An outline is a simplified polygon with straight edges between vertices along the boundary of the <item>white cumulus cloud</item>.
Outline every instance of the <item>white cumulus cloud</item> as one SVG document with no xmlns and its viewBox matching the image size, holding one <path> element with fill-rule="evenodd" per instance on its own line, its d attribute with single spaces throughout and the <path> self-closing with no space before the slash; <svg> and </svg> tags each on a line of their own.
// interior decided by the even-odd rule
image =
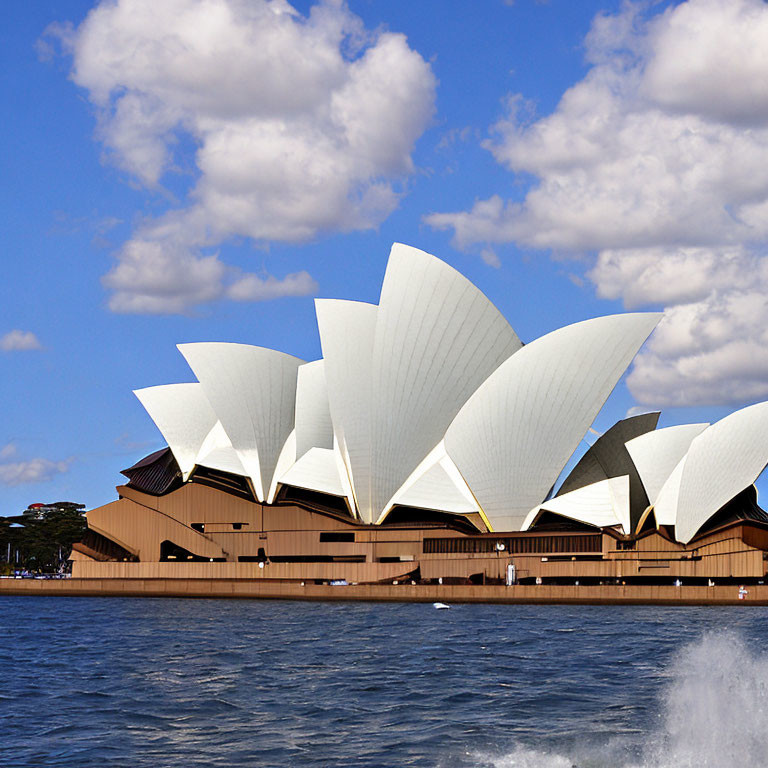
<svg viewBox="0 0 768 768">
<path fill-rule="evenodd" d="M 11 457 L 15 455 L 17 451 L 16 445 L 12 443 L 9 443 L 0 448 L 0 459 L 6 459 Z"/>
<path fill-rule="evenodd" d="M 13 486 L 45 482 L 57 475 L 66 472 L 69 468 L 69 462 L 65 461 L 57 462 L 42 458 L 35 458 L 31 460 L 0 464 L 0 484 L 7 486 Z"/>
<path fill-rule="evenodd" d="M 768 168 L 768 5 L 760 0 L 688 0 L 650 16 L 646 4 L 625 4 L 620 14 L 597 16 L 585 44 L 590 68 L 585 78 L 566 91 L 552 114 L 531 121 L 521 97 L 510 97 L 507 114 L 495 125 L 485 145 L 510 172 L 532 174 L 534 181 L 522 202 L 508 201 L 497 195 L 476 202 L 469 211 L 431 214 L 426 220 L 434 227 L 452 229 L 458 247 L 508 242 L 565 253 L 597 252 L 589 275 L 601 297 L 623 300 L 627 307 L 664 306 L 667 315 L 634 366 L 627 383 L 638 401 L 652 405 L 734 403 L 768 397 Z"/>
<path fill-rule="evenodd" d="M 39 350 L 43 347 L 34 332 L 15 329 L 6 333 L 0 337 L 0 350 L 7 351 Z"/>
<path fill-rule="evenodd" d="M 228 281 L 226 266 L 205 251 L 235 236 L 262 241 L 302 242 L 328 232 L 373 229 L 395 209 L 412 166 L 411 150 L 433 115 L 436 82 L 429 66 L 401 34 L 385 31 L 369 32 L 341 0 L 320 2 L 304 17 L 283 0 L 103 0 L 77 28 L 57 24 L 48 34 L 61 40 L 73 59 L 72 80 L 86 90 L 98 113 L 98 134 L 108 158 L 149 189 L 157 189 L 184 161 L 181 147 L 194 143 L 195 180 L 182 206 L 141 224 L 117 255 L 116 267 L 105 277 L 105 285 L 114 291 L 110 307 L 121 312 L 179 312 L 198 303 L 224 297 L 249 300 L 307 292 L 314 284 L 310 277 L 290 275 L 282 279 L 244 275 Z"/>
</svg>

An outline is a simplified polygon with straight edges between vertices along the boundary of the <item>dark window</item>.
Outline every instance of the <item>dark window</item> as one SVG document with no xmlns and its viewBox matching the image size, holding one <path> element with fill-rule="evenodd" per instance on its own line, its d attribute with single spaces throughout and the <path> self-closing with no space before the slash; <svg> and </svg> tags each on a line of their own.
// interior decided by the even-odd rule
<svg viewBox="0 0 768 768">
<path fill-rule="evenodd" d="M 218 562 L 223 562 L 226 558 L 208 558 L 197 555 L 185 549 L 169 540 L 165 540 L 161 544 L 160 562 L 168 561 L 189 562 L 207 562 L 211 561 Z"/>
<path fill-rule="evenodd" d="M 247 479 L 241 476 L 212 469 L 205 467 L 197 466 L 191 480 L 192 482 L 212 487 L 251 501 L 255 500 L 252 493 Z"/>
<path fill-rule="evenodd" d="M 243 523 L 238 523 L 232 523 L 232 526 L 233 530 L 241 530 L 243 526 Z"/>
<path fill-rule="evenodd" d="M 276 563 L 312 563 L 335 562 L 343 562 L 347 563 L 358 562 L 366 562 L 366 556 L 362 554 L 360 555 L 338 556 L 308 555 L 286 555 L 274 556 L 270 558 L 271 562 Z"/>
<path fill-rule="evenodd" d="M 502 552 L 513 554 L 535 554 L 602 552 L 602 538 L 600 534 L 589 535 L 526 536 L 505 538 L 456 537 L 450 538 L 424 538 L 423 543 L 423 552 L 433 554 L 476 553 L 489 553 L 497 551 L 496 544 L 503 544 L 505 548 Z"/>
<path fill-rule="evenodd" d="M 82 551 L 81 547 L 86 548 L 86 554 L 92 557 L 97 554 L 97 559 L 116 561 L 138 561 L 138 557 L 105 536 L 91 529 L 87 529 L 79 543 L 73 546 L 73 551 Z"/>
<path fill-rule="evenodd" d="M 321 532 L 319 536 L 320 542 L 355 542 L 355 532 Z"/>
<path fill-rule="evenodd" d="M 328 511 L 350 517 L 349 509 L 346 502 L 343 498 L 314 491 L 283 485 L 274 503 L 294 503 L 300 506 L 305 506 L 310 509 L 316 509 L 320 511 Z"/>
<path fill-rule="evenodd" d="M 201 533 L 204 533 L 205 528 L 205 524 L 203 523 L 191 523 L 191 528 Z"/>
</svg>

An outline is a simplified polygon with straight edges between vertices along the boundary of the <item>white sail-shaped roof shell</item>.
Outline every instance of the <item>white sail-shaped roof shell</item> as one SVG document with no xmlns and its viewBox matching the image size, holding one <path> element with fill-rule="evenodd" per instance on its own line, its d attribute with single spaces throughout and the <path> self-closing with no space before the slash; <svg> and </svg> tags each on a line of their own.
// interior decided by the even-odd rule
<svg viewBox="0 0 768 768">
<path fill-rule="evenodd" d="M 639 474 L 651 505 L 654 505 L 665 482 L 687 451 L 693 439 L 703 432 L 709 426 L 706 422 L 668 427 L 651 431 L 625 442 L 626 447 Z"/>
<path fill-rule="evenodd" d="M 677 516 L 678 502 L 683 471 L 687 456 L 686 454 L 680 460 L 664 483 L 658 494 L 654 503 L 654 514 L 657 525 L 675 525 Z"/>
<path fill-rule="evenodd" d="M 458 514 L 476 513 L 480 511 L 477 503 L 455 465 L 447 454 L 442 440 L 416 468 L 394 496 L 391 502 L 380 516 L 378 522 L 383 521 L 393 506 L 397 505 L 408 506 Z"/>
<path fill-rule="evenodd" d="M 317 299 L 315 305 L 322 350 L 331 418 L 338 451 L 348 477 L 348 484 L 353 492 L 352 507 L 365 522 L 373 522 L 370 512 L 362 514 L 358 500 L 370 498 L 371 468 L 371 411 L 372 407 L 371 372 L 372 351 L 378 306 L 366 303 L 341 300 Z"/>
<path fill-rule="evenodd" d="M 206 397 L 202 386 L 197 382 L 155 386 L 133 391 L 162 434 L 173 454 L 185 480 L 194 467 L 198 453 L 207 436 L 217 421 L 216 416 Z"/>
<path fill-rule="evenodd" d="M 209 402 L 236 451 L 244 469 L 252 481 L 257 498 L 264 501 L 271 487 L 277 463 L 287 439 L 294 427 L 297 370 L 304 361 L 292 356 L 265 348 L 241 344 L 215 343 L 182 344 L 178 347 L 198 379 Z"/>
<path fill-rule="evenodd" d="M 297 375 L 295 415 L 296 443 L 296 456 L 300 457 L 313 447 L 331 449 L 333 445 L 333 427 L 330 412 L 325 374 L 325 364 L 322 359 L 299 366 Z"/>
<path fill-rule="evenodd" d="M 246 472 L 220 421 L 217 421 L 200 448 L 195 462 L 197 465 L 245 476 Z"/>
<path fill-rule="evenodd" d="M 446 448 L 495 530 L 519 530 L 529 511 L 544 499 L 612 390 L 639 349 L 662 316 L 655 313 L 631 313 L 591 319 L 559 329 L 526 345 L 506 361 L 484 382 L 461 410 L 447 431 L 445 441 Z"/>
<path fill-rule="evenodd" d="M 392 502 L 395 494 L 417 466 L 441 440 L 452 419 L 473 391 L 522 344 L 503 316 L 479 290 L 450 266 L 423 251 L 396 244 L 390 255 L 379 306 L 343 301 L 317 300 L 316 305 L 334 433 L 349 473 L 357 509 L 362 520 L 372 523 Z"/>
<path fill-rule="evenodd" d="M 266 503 L 271 504 L 274 502 L 279 486 L 279 479 L 296 463 L 296 430 L 294 429 L 288 436 L 278 457 L 266 497 Z"/>
<path fill-rule="evenodd" d="M 372 365 L 372 483 L 367 515 L 373 519 L 384 510 L 414 469 L 442 439 L 451 421 L 465 402 L 489 375 L 523 345 L 505 318 L 480 290 L 456 270 L 430 254 L 401 244 L 392 247 L 386 271 L 377 315 Z"/>
<path fill-rule="evenodd" d="M 709 427 L 693 440 L 687 454 L 680 484 L 674 535 L 681 543 L 688 543 L 710 517 L 735 496 L 753 483 L 768 464 L 768 402 L 763 402 L 736 411 Z"/>
<path fill-rule="evenodd" d="M 629 534 L 631 529 L 630 515 L 629 478 L 626 474 L 619 477 L 611 478 L 583 487 L 554 498 L 534 507 L 525 519 L 522 530 L 527 530 L 536 520 L 543 511 L 549 511 L 568 518 L 601 528 L 619 525 L 625 534 Z"/>
<path fill-rule="evenodd" d="M 439 462 L 434 465 L 422 475 L 409 487 L 405 491 L 397 493 L 393 500 L 393 505 L 400 505 L 459 514 L 468 514 L 478 512 L 477 505 L 462 492 L 448 472 Z"/>
<path fill-rule="evenodd" d="M 280 481 L 283 484 L 305 489 L 313 490 L 337 496 L 346 496 L 347 492 L 339 476 L 336 458 L 332 449 L 313 447 L 300 457 L 286 473 L 281 476 Z"/>
</svg>

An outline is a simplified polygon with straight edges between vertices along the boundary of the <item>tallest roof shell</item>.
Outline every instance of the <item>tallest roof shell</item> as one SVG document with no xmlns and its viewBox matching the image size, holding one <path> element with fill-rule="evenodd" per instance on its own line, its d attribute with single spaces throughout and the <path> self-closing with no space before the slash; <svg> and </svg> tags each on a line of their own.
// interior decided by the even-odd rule
<svg viewBox="0 0 768 768">
<path fill-rule="evenodd" d="M 316 304 L 334 433 L 347 468 L 361 519 L 374 523 L 423 459 L 440 443 L 450 422 L 472 393 L 499 365 L 523 345 L 497 308 L 469 281 L 446 263 L 418 249 L 395 243 L 391 251 L 378 306 L 343 301 L 317 300 Z"/>
<path fill-rule="evenodd" d="M 442 439 L 452 420 L 470 396 L 501 364 L 522 347 L 521 341 L 501 313 L 479 289 L 451 266 L 424 251 L 397 243 L 392 247 L 384 279 L 376 322 L 372 364 L 372 478 L 370 506 L 375 515 L 381 513 L 413 470 Z"/>
</svg>

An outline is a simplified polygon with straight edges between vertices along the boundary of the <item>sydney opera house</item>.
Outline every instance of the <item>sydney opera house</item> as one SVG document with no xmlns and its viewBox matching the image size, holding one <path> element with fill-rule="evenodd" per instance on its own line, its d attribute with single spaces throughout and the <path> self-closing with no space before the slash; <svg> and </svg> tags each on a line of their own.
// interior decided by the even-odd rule
<svg viewBox="0 0 768 768">
<path fill-rule="evenodd" d="M 88 534 L 72 551 L 74 578 L 244 579 L 319 584 L 503 584 L 656 584 L 759 583 L 765 578 L 768 559 L 768 515 L 758 507 L 754 482 L 768 463 L 768 402 L 748 406 L 713 424 L 695 423 L 657 429 L 658 412 L 624 418 L 599 437 L 574 465 L 572 459 L 601 408 L 662 315 L 651 313 L 627 313 L 584 320 L 523 344 L 505 318 L 473 284 L 438 258 L 398 243 L 392 248 L 378 304 L 322 298 L 315 304 L 323 358 L 309 362 L 263 347 L 229 343 L 187 343 L 177 347 L 191 368 L 190 382 L 152 386 L 135 393 L 168 445 L 123 471 L 128 481 L 117 488 L 118 500 L 88 512 Z"/>
</svg>

